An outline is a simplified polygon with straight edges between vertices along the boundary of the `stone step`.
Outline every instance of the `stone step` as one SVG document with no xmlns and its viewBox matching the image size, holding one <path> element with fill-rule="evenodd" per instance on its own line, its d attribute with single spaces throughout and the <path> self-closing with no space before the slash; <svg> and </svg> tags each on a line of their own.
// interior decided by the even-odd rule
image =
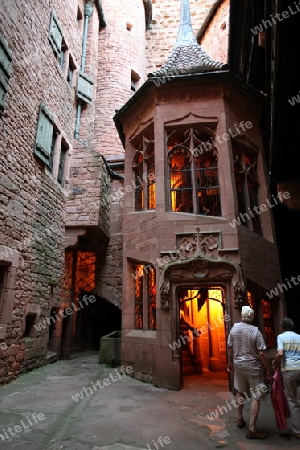
<svg viewBox="0 0 300 450">
<path fill-rule="evenodd" d="M 53 363 L 57 361 L 58 359 L 57 353 L 52 351 L 47 351 L 45 358 L 47 362 L 47 364 Z"/>
</svg>

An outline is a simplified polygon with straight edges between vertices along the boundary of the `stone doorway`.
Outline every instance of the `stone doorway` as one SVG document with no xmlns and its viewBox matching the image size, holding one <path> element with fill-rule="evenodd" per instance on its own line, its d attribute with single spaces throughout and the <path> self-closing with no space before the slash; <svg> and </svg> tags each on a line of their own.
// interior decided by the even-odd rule
<svg viewBox="0 0 300 450">
<path fill-rule="evenodd" d="M 178 289 L 179 315 L 179 329 L 181 346 L 180 349 L 180 356 L 181 378 L 183 384 L 186 376 L 199 375 L 203 375 L 220 378 L 228 379 L 228 375 L 226 369 L 227 365 L 226 344 L 226 327 L 225 298 L 224 288 L 220 286 L 204 286 L 206 287 L 182 288 Z"/>
</svg>

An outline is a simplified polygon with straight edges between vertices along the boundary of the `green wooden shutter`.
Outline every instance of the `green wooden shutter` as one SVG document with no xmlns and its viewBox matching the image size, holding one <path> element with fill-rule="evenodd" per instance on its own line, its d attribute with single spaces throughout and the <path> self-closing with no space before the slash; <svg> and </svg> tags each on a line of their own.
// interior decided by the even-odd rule
<svg viewBox="0 0 300 450">
<path fill-rule="evenodd" d="M 11 70 L 12 54 L 8 47 L 6 40 L 0 35 L 0 113 L 3 112 L 5 103 L 6 94 L 8 90 L 9 81 Z"/>
<path fill-rule="evenodd" d="M 88 103 L 91 103 L 93 98 L 93 91 L 94 81 L 86 74 L 82 72 L 79 72 L 78 76 L 77 93 L 78 98 L 79 98 Z"/>
<path fill-rule="evenodd" d="M 51 13 L 50 23 L 49 34 L 49 41 L 55 53 L 59 56 L 61 52 L 62 45 L 63 35 L 60 23 L 58 19 L 54 9 L 53 9 Z"/>
<path fill-rule="evenodd" d="M 53 133 L 53 124 L 54 122 L 53 117 L 43 103 L 40 108 L 40 109 L 37 127 L 36 139 L 34 152 L 36 156 L 37 156 L 48 166 L 49 166 L 52 147 Z"/>
</svg>

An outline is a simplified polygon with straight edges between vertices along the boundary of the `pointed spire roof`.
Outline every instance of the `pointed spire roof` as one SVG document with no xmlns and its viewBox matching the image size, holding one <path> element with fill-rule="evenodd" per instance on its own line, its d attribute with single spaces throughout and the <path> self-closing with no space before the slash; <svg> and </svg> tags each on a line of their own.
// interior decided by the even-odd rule
<svg viewBox="0 0 300 450">
<path fill-rule="evenodd" d="M 202 48 L 198 43 L 193 33 L 190 12 L 189 0 L 181 0 L 181 7 L 180 26 L 175 45 L 174 46 L 172 52 L 167 61 L 159 70 L 148 74 L 149 77 L 159 77 L 175 75 L 210 72 L 228 69 L 227 64 L 213 61 L 207 53 Z"/>
</svg>

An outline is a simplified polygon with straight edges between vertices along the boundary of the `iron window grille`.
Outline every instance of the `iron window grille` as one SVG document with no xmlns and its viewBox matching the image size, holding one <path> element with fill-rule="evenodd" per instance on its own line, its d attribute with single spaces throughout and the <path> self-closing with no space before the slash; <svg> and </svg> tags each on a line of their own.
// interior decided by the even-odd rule
<svg viewBox="0 0 300 450">
<path fill-rule="evenodd" d="M 149 139 L 144 136 L 136 151 L 133 161 L 133 168 L 135 180 L 134 189 L 135 187 L 135 211 L 152 210 L 156 209 L 156 194 L 155 171 L 155 162 L 154 141 L 153 139 Z"/>
<path fill-rule="evenodd" d="M 249 149 L 237 148 L 236 144 L 233 141 L 233 156 L 236 192 L 237 197 L 238 213 L 241 219 L 241 224 L 249 228 L 256 233 L 263 235 L 260 216 L 255 210 L 255 208 L 259 208 L 259 199 L 258 195 L 259 191 L 259 184 L 257 172 L 257 154 Z"/>
<path fill-rule="evenodd" d="M 176 212 L 182 212 L 214 216 L 221 216 L 220 190 L 218 172 L 218 156 L 212 135 L 212 130 L 199 130 L 192 128 L 175 130 L 171 131 L 167 138 L 168 158 L 170 191 L 171 211 Z"/>
<path fill-rule="evenodd" d="M 132 264 L 132 266 L 134 277 L 134 328 L 140 330 L 156 330 L 156 269 L 150 265 L 138 264 Z"/>
</svg>

